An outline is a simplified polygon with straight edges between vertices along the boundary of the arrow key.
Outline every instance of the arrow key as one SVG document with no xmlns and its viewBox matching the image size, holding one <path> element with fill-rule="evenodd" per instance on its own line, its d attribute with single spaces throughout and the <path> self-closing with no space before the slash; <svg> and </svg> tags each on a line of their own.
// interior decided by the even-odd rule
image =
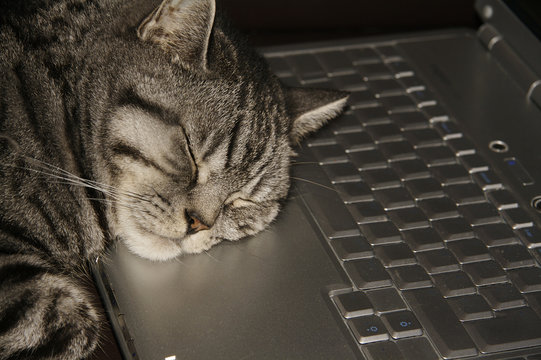
<svg viewBox="0 0 541 360">
<path fill-rule="evenodd" d="M 379 317 L 371 315 L 373 316 L 365 316 L 352 319 L 348 320 L 348 324 L 354 335 L 359 344 L 364 344 L 371 343 L 373 342 L 387 340 L 389 339 L 389 335 Z"/>
<path fill-rule="evenodd" d="M 416 336 L 422 335 L 422 330 L 421 326 L 417 320 L 412 312 L 408 311 L 400 311 L 382 315 L 382 319 L 387 328 L 394 339 Z"/>
</svg>

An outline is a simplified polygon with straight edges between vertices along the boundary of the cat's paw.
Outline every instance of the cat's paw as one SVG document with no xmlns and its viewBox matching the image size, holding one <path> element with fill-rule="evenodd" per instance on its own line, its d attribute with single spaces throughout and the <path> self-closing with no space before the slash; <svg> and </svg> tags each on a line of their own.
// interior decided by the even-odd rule
<svg viewBox="0 0 541 360">
<path fill-rule="evenodd" d="M 72 360 L 85 358 L 91 354 L 97 345 L 100 321 L 100 317 L 89 300 L 89 295 L 77 285 L 68 276 L 50 273 L 44 268 L 26 263 L 17 262 L 6 266 L 14 267 L 14 271 L 7 274 L 0 286 L 0 322 L 1 326 L 0 345 L 0 359 L 25 359 Z"/>
</svg>

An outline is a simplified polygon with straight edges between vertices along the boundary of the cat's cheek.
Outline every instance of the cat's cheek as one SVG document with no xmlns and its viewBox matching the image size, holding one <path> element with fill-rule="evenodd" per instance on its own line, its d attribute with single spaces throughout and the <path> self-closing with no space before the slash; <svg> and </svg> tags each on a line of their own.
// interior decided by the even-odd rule
<svg viewBox="0 0 541 360">
<path fill-rule="evenodd" d="M 141 234 L 129 228 L 127 228 L 117 234 L 131 252 L 143 258 L 155 261 L 166 261 L 174 258 L 183 253 L 182 249 L 178 242 L 150 234 Z"/>
<path fill-rule="evenodd" d="M 196 254 L 200 253 L 209 249 L 221 241 L 217 238 L 210 236 L 210 231 L 201 231 L 186 238 L 182 240 L 181 245 L 182 249 L 182 253 L 191 254 Z"/>
</svg>

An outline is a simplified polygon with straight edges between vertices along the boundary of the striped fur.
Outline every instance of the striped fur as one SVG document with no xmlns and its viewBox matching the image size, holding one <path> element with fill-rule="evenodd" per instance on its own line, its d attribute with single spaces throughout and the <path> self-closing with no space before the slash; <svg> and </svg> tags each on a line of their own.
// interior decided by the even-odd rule
<svg viewBox="0 0 541 360">
<path fill-rule="evenodd" d="M 253 52 L 216 12 L 213 0 L 165 0 L 161 5 L 152 0 L 5 0 L 0 5 L 0 359 L 79 359 L 87 357 L 97 345 L 101 319 L 81 284 L 86 280 L 88 262 L 103 253 L 114 239 L 122 240 L 133 252 L 148 259 L 163 261 L 179 255 L 200 252 L 224 240 L 236 240 L 261 231 L 274 219 L 288 191 L 292 145 L 308 132 L 315 130 L 343 110 L 345 93 L 286 88 L 270 73 L 265 62 Z"/>
</svg>

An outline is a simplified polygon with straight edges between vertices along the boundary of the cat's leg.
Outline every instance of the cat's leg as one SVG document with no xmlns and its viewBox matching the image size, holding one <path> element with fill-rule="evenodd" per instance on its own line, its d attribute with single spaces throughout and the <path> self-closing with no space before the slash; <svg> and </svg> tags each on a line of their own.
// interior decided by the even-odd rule
<svg viewBox="0 0 541 360">
<path fill-rule="evenodd" d="M 32 255 L 0 255 L 0 359 L 34 359 L 63 360 L 80 359 L 89 355 L 97 345 L 99 322 L 98 313 L 90 302 L 88 294 L 68 276 L 53 271 L 42 261 Z"/>
</svg>

